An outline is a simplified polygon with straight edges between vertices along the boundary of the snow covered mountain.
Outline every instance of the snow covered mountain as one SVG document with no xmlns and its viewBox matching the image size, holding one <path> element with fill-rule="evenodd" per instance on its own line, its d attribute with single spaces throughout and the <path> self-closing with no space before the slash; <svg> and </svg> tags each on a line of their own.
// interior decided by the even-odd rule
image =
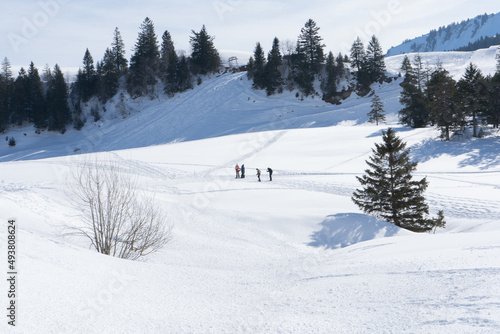
<svg viewBox="0 0 500 334">
<path fill-rule="evenodd" d="M 495 14 L 484 14 L 471 19 L 441 27 L 417 38 L 405 41 L 400 45 L 390 48 L 387 53 L 387 56 L 391 56 L 405 53 L 418 52 L 449 51 L 458 49 L 478 40 L 482 37 L 492 37 L 500 33 L 500 13 Z"/>
<path fill-rule="evenodd" d="M 103 121 L 86 124 L 82 131 L 68 130 L 65 135 L 50 133 L 35 134 L 32 127 L 13 129 L 6 135 L 16 137 L 16 147 L 0 146 L 0 238 L 4 255 L 7 249 L 7 219 L 17 220 L 18 266 L 17 327 L 8 326 L 6 316 L 0 327 L 1 333 L 358 333 L 500 333 L 500 132 L 490 129 L 487 138 L 441 143 L 436 128 L 410 129 L 397 123 L 401 79 L 372 87 L 384 103 L 388 123 L 378 126 L 366 123 L 372 98 L 353 95 L 337 107 L 317 98 L 298 99 L 293 91 L 267 98 L 265 92 L 253 90 L 244 73 L 229 73 L 203 80 L 201 86 L 172 98 L 126 100 L 131 112 L 125 118 L 109 104 Z M 81 225 L 80 209 L 74 207 L 68 175 L 86 161 L 114 161 L 125 175 L 136 180 L 140 191 L 154 196 L 173 224 L 173 239 L 163 250 L 139 261 L 128 261 L 99 254 L 89 249 L 87 241 L 63 236 L 64 227 Z M 426 194 L 432 215 L 444 209 L 447 227 L 432 234 L 414 234 L 361 213 L 350 198 L 374 146 L 381 141 L 381 131 L 391 126 L 408 145 L 413 159 L 420 162 L 415 176 L 430 181 Z M 431 66 L 438 60 L 457 78 L 471 60 L 486 74 L 494 72 L 496 48 L 474 52 L 421 54 Z M 390 73 L 398 74 L 402 55 L 385 59 Z M 265 174 L 259 183 L 254 169 L 274 168 L 272 183 Z M 234 165 L 245 163 L 247 178 L 235 180 Z M 7 292 L 1 300 L 7 309 Z M 9 289 L 4 278 L 4 292 Z"/>
</svg>

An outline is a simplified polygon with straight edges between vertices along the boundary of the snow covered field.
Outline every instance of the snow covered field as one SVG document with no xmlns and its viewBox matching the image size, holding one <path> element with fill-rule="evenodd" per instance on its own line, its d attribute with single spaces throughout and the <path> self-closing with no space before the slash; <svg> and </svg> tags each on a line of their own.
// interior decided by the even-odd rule
<svg viewBox="0 0 500 334">
<path fill-rule="evenodd" d="M 89 124 L 80 132 L 70 130 L 66 135 L 43 134 L 37 137 L 31 129 L 15 129 L 7 134 L 16 138 L 16 148 L 0 147 L 0 220 L 17 219 L 18 227 L 19 273 L 17 327 L 12 329 L 4 316 L 1 333 L 431 333 L 500 333 L 500 134 L 495 130 L 486 138 L 441 143 L 437 129 L 409 129 L 397 124 L 399 81 L 374 88 L 382 100 L 390 123 L 379 127 L 365 123 L 372 99 L 352 96 L 339 107 L 323 103 L 318 97 L 301 101 L 291 93 L 266 98 L 264 92 L 252 91 L 245 75 L 239 72 L 204 81 L 200 87 L 171 100 L 129 101 L 136 110 L 124 120 L 113 120 L 109 109 L 105 122 Z M 122 172 L 137 178 L 142 189 L 154 195 L 158 204 L 170 215 L 174 239 L 160 252 L 136 262 L 103 256 L 85 247 L 85 241 L 62 237 L 62 227 L 79 225 L 78 211 L 72 207 L 68 176 L 83 160 L 96 158 L 118 163 Z M 407 143 L 419 164 L 416 177 L 428 176 L 429 186 L 426 194 L 432 214 L 443 209 L 448 226 L 434 234 L 413 234 L 363 214 L 349 199 L 375 142 L 381 142 L 381 131 L 390 125 Z M 235 180 L 234 164 L 246 164 L 247 178 Z M 6 255 L 7 227 L 0 231 L 3 251 Z M 2 303 L 6 309 L 8 284 L 4 279 Z M 263 170 L 262 182 L 256 181 L 255 168 Z M 269 182 L 266 167 L 274 168 L 273 181 Z M 397 66 L 386 60 L 390 71 L 397 72 Z M 484 56 L 484 65 L 495 60 Z"/>
</svg>

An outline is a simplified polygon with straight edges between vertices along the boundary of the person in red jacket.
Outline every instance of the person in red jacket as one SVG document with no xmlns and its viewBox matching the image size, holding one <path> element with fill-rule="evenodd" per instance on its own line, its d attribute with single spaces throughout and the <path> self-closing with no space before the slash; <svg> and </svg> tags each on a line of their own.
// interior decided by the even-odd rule
<svg viewBox="0 0 500 334">
<path fill-rule="evenodd" d="M 240 178 L 240 168 L 238 164 L 236 164 L 235 167 L 236 174 L 236 178 Z"/>
</svg>

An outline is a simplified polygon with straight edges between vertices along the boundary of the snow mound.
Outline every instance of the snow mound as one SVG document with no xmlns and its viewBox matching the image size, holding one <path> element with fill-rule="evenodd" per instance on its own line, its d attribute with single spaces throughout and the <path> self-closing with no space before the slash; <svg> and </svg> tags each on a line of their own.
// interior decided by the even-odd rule
<svg viewBox="0 0 500 334">
<path fill-rule="evenodd" d="M 342 248 L 361 242 L 384 237 L 389 237 L 412 232 L 410 232 L 385 221 L 369 216 L 363 214 L 349 213 L 340 213 L 342 214 L 331 215 L 321 223 L 322 227 L 320 231 L 314 232 L 312 236 L 313 241 L 309 242 L 309 246 L 322 247 L 329 249 Z"/>
</svg>

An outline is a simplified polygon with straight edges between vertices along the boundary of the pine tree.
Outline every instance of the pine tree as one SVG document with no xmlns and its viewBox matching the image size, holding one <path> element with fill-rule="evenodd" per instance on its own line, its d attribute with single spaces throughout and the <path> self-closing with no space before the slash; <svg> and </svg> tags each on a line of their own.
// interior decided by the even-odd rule
<svg viewBox="0 0 500 334">
<path fill-rule="evenodd" d="M 413 58 L 413 74 L 415 78 L 418 90 L 423 91 L 425 86 L 429 80 L 430 74 L 429 76 L 430 71 L 426 66 L 425 68 L 422 57 L 418 54 Z"/>
<path fill-rule="evenodd" d="M 372 149 L 372 155 L 366 162 L 369 167 L 363 176 L 357 178 L 363 188 L 355 190 L 352 197 L 353 202 L 361 208 L 365 213 L 374 215 L 400 227 L 413 231 L 420 232 L 429 231 L 437 225 L 445 226 L 444 217 L 442 211 L 437 218 L 431 219 L 427 218 L 429 211 L 423 194 L 428 185 L 426 178 L 417 181 L 413 180 L 413 173 L 416 169 L 418 162 L 411 162 L 409 158 L 409 149 L 406 149 L 406 145 L 390 127 L 387 131 L 383 131 L 383 144 L 375 144 L 375 149 Z"/>
<path fill-rule="evenodd" d="M 252 80 L 253 78 L 254 70 L 255 68 L 254 59 L 251 55 L 247 64 L 247 75 L 248 79 Z"/>
<path fill-rule="evenodd" d="M 332 52 L 329 52 L 326 61 L 325 67 L 325 71 L 326 77 L 322 86 L 323 94 L 323 98 L 325 101 L 329 101 L 336 95 L 337 89 L 337 76 L 338 78 L 337 71 L 338 69 Z"/>
<path fill-rule="evenodd" d="M 173 41 L 169 32 L 166 30 L 162 36 L 162 41 L 160 51 L 160 76 L 163 81 L 166 82 L 167 71 L 169 66 L 169 59 L 170 55 L 174 53 L 177 58 Z"/>
<path fill-rule="evenodd" d="M 38 70 L 32 61 L 28 70 L 28 96 L 30 115 L 30 122 L 34 123 L 35 128 L 40 129 L 44 129 L 47 125 L 47 118 L 45 102 L 43 87 L 41 79 Z"/>
<path fill-rule="evenodd" d="M 80 96 L 83 102 L 87 102 L 96 92 L 97 74 L 94 64 L 94 60 L 87 48 L 83 60 L 83 67 L 81 71 L 78 75 L 76 84 L 79 89 Z"/>
<path fill-rule="evenodd" d="M 143 96 L 149 93 L 152 93 L 158 77 L 159 71 L 160 54 L 156 35 L 153 22 L 148 18 L 146 18 L 141 25 L 139 34 L 135 46 L 134 53 L 131 58 L 127 86 L 129 93 L 134 97 Z"/>
<path fill-rule="evenodd" d="M 266 59 L 262 48 L 260 42 L 258 42 L 255 47 L 253 59 L 252 73 L 253 81 L 253 89 L 264 89 L 266 86 L 265 67 Z"/>
<path fill-rule="evenodd" d="M 473 124 L 473 136 L 477 138 L 478 134 L 477 130 L 478 124 L 478 115 L 482 113 L 486 108 L 486 99 L 487 91 L 485 80 L 480 70 L 472 63 L 470 63 L 465 72 L 464 76 L 457 83 L 458 92 L 461 98 L 465 111 L 468 116 L 472 116 Z"/>
<path fill-rule="evenodd" d="M 111 45 L 111 53 L 115 63 L 115 66 L 120 76 L 127 74 L 128 70 L 128 61 L 125 56 L 125 46 L 123 40 L 117 26 L 114 31 L 113 41 Z"/>
<path fill-rule="evenodd" d="M 429 105 L 428 104 L 424 92 L 418 88 L 416 76 L 415 78 L 412 73 L 409 67 L 404 81 L 401 85 L 403 89 L 402 89 L 399 102 L 404 106 L 399 112 L 399 120 L 404 124 L 413 128 L 419 128 L 424 127 L 429 123 L 430 117 Z"/>
<path fill-rule="evenodd" d="M 188 59 L 185 55 L 181 55 L 181 56 L 178 61 L 177 66 L 177 79 L 178 91 L 181 92 L 188 90 L 193 88 L 191 72 L 190 72 Z"/>
<path fill-rule="evenodd" d="M 325 45 L 320 42 L 324 39 L 319 36 L 319 32 L 320 28 L 316 26 L 316 22 L 311 19 L 309 19 L 301 30 L 301 33 L 298 38 L 298 46 L 300 53 L 304 55 L 304 62 L 307 63 L 307 69 L 314 75 L 319 73 L 324 62 L 324 50 Z"/>
<path fill-rule="evenodd" d="M 499 128 L 500 122 L 500 72 L 498 72 L 492 77 L 488 77 L 486 81 L 487 83 L 487 106 L 485 111 L 486 113 L 488 124 L 492 124 L 494 128 Z"/>
<path fill-rule="evenodd" d="M 313 84 L 315 75 L 319 73 L 324 62 L 324 50 L 325 45 L 320 42 L 323 40 L 319 35 L 319 27 L 317 27 L 316 22 L 311 19 L 309 19 L 301 30 L 301 33 L 298 37 L 297 45 L 295 54 L 292 58 L 293 74 L 295 82 L 298 84 L 302 92 L 307 95 L 314 93 L 314 89 Z"/>
<path fill-rule="evenodd" d="M 346 61 L 342 54 L 343 53 L 339 53 L 335 60 L 336 66 L 336 70 L 337 76 L 341 76 L 344 74 L 345 68 L 345 63 Z"/>
<path fill-rule="evenodd" d="M 177 73 L 178 75 L 178 57 L 174 49 L 172 48 L 169 55 L 165 58 L 169 60 L 166 66 L 166 70 L 164 82 L 166 87 L 164 89 L 166 94 L 172 96 L 179 91 Z"/>
<path fill-rule="evenodd" d="M 385 111 L 383 109 L 383 104 L 379 96 L 375 94 L 372 99 L 371 110 L 368 114 L 369 118 L 369 122 L 371 123 L 375 122 L 378 127 L 379 123 L 385 121 L 385 114 L 384 116 Z"/>
<path fill-rule="evenodd" d="M 50 90 L 47 92 L 48 116 L 48 129 L 51 131 L 59 131 L 64 132 L 66 125 L 70 122 L 71 118 L 70 110 L 68 104 L 68 98 L 67 85 L 60 67 L 56 64 L 54 68 L 52 82 L 50 86 Z"/>
<path fill-rule="evenodd" d="M 12 91 L 13 81 L 11 67 L 9 60 L 5 57 L 2 63 L 0 74 L 0 132 L 4 131 L 8 128 L 9 124 L 9 120 L 11 108 Z"/>
<path fill-rule="evenodd" d="M 28 75 L 22 66 L 12 87 L 12 97 L 10 111 L 10 124 L 21 125 L 28 119 L 27 110 L 28 110 L 27 89 Z"/>
<path fill-rule="evenodd" d="M 300 89 L 306 96 L 310 95 L 314 93 L 314 88 L 313 84 L 314 80 L 314 75 L 310 68 L 310 64 L 307 59 L 307 56 L 304 51 L 300 46 L 298 41 L 296 50 L 291 59 L 292 65 L 290 75 L 294 82 L 298 85 Z"/>
<path fill-rule="evenodd" d="M 443 138 L 448 141 L 450 140 L 450 131 L 464 125 L 464 113 L 458 100 L 456 84 L 455 80 L 450 76 L 449 72 L 442 68 L 437 68 L 431 75 L 431 77 L 425 92 L 428 100 L 431 117 L 434 122 L 442 129 Z"/>
<path fill-rule="evenodd" d="M 366 55 L 363 43 L 362 42 L 358 36 L 351 47 L 351 52 L 350 56 L 351 62 L 351 67 L 359 72 L 364 64 L 366 59 Z"/>
<path fill-rule="evenodd" d="M 213 43 L 214 38 L 208 34 L 204 24 L 201 31 L 197 33 L 193 29 L 192 32 L 193 36 L 190 37 L 190 43 L 192 48 L 192 52 L 191 56 L 194 70 L 195 74 L 199 74 L 206 75 L 204 74 L 214 73 L 218 71 L 221 65 L 221 60 L 218 52 Z"/>
<path fill-rule="evenodd" d="M 107 101 L 113 97 L 118 92 L 119 86 L 119 81 L 121 74 L 121 72 L 117 66 L 115 55 L 111 49 L 107 48 L 105 52 L 104 56 L 100 64 L 99 74 L 100 82 L 100 93 L 99 93 L 101 102 L 105 103 Z"/>
<path fill-rule="evenodd" d="M 268 96 L 274 94 L 277 89 L 283 84 L 283 80 L 281 74 L 279 70 L 282 64 L 282 56 L 280 51 L 279 40 L 275 36 L 273 43 L 272 48 L 268 55 L 267 63 L 265 65 L 264 71 L 265 81 L 265 85 L 266 91 Z"/>
<path fill-rule="evenodd" d="M 351 67 L 358 71 L 355 73 L 357 81 L 358 94 L 364 95 L 364 94 L 368 93 L 370 85 L 373 83 L 370 70 L 370 65 L 367 60 L 367 55 L 364 46 L 359 37 L 358 36 L 351 48 Z"/>
<path fill-rule="evenodd" d="M 411 78 L 414 74 L 413 72 L 413 68 L 411 64 L 411 62 L 407 55 L 405 55 L 401 65 L 401 71 L 403 71 L 405 80 L 405 83 L 407 80 L 411 80 Z"/>
<path fill-rule="evenodd" d="M 383 78 L 385 74 L 385 64 L 383 51 L 381 46 L 378 40 L 374 34 L 368 44 L 366 51 L 366 61 L 370 79 L 370 84 L 379 80 Z"/>
</svg>

